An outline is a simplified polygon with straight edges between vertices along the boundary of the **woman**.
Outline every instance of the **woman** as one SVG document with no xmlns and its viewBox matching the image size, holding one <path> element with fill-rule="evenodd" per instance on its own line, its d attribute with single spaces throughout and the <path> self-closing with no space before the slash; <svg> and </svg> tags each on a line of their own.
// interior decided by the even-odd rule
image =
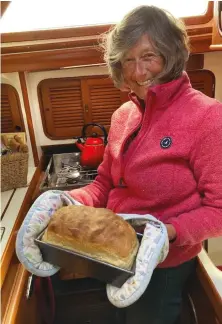
<svg viewBox="0 0 222 324">
<path fill-rule="evenodd" d="M 155 270 L 146 292 L 141 300 L 129 308 L 129 316 L 128 323 L 135 323 L 157 323 L 170 324 L 175 322 L 179 315 L 181 303 L 181 294 L 185 281 L 195 265 L 195 258 L 201 249 L 202 241 L 222 234 L 222 105 L 217 101 L 208 97 L 192 88 L 188 77 L 184 69 L 189 56 L 188 41 L 184 26 L 167 12 L 152 6 L 142 6 L 133 10 L 107 34 L 105 45 L 105 58 L 112 78 L 116 86 L 124 91 L 130 90 L 130 101 L 124 104 L 113 114 L 109 134 L 109 140 L 102 163 L 98 169 L 98 175 L 93 183 L 83 188 L 71 191 L 69 195 L 83 204 L 98 207 L 106 207 L 117 213 L 151 214 L 166 224 L 170 243 L 170 251 L 166 260 Z M 136 307 L 140 307 L 139 314 L 134 312 Z"/>
</svg>

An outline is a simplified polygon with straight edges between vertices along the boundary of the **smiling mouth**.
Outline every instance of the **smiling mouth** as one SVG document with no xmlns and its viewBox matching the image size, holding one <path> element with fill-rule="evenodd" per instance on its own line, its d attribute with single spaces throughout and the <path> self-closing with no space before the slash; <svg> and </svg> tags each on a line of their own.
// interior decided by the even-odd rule
<svg viewBox="0 0 222 324">
<path fill-rule="evenodd" d="M 151 84 L 152 80 L 145 80 L 147 81 L 140 82 L 136 81 L 136 83 L 140 86 L 146 86 Z"/>
</svg>

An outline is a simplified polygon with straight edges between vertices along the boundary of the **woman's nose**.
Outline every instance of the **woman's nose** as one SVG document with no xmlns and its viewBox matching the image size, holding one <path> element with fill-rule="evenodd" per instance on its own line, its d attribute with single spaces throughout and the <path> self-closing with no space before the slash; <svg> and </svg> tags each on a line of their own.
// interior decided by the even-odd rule
<svg viewBox="0 0 222 324">
<path fill-rule="evenodd" d="M 145 76 L 146 76 L 146 66 L 145 62 L 141 61 L 143 60 L 137 60 L 139 61 L 135 61 L 134 69 L 133 74 L 134 72 L 134 77 L 139 78 L 139 79 Z"/>
</svg>

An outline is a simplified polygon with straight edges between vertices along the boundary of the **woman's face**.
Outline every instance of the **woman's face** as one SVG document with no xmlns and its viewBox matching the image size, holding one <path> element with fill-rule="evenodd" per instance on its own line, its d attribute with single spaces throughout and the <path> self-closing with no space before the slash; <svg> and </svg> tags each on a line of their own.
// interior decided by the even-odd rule
<svg viewBox="0 0 222 324">
<path fill-rule="evenodd" d="M 123 71 L 123 75 L 125 83 L 140 99 L 145 100 L 146 98 L 147 91 L 153 79 L 163 70 L 164 66 L 164 62 L 162 57 L 157 53 L 155 51 L 147 35 L 143 35 L 133 47 L 126 54 L 121 62 Z"/>
</svg>

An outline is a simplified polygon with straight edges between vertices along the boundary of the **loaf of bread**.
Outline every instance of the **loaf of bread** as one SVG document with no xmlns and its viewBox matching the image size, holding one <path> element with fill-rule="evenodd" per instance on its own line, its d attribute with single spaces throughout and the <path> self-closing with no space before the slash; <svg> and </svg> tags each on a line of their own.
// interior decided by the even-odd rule
<svg viewBox="0 0 222 324">
<path fill-rule="evenodd" d="M 95 259 L 103 261 L 124 269 L 130 269 L 132 266 L 136 256 L 139 244 L 136 233 L 132 226 L 119 216 L 114 213 L 110 210 L 103 208 L 97 208 L 85 206 L 76 206 L 72 205 L 61 208 L 54 213 L 44 234 L 42 240 L 53 245 L 60 246 L 91 257 Z"/>
</svg>

